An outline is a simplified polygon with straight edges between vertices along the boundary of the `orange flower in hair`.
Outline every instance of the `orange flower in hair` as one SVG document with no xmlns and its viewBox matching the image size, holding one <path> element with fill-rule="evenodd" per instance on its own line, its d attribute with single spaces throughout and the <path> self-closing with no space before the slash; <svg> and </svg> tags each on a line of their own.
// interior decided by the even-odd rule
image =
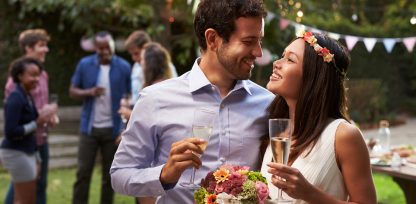
<svg viewBox="0 0 416 204">
<path fill-rule="evenodd" d="M 302 38 L 303 39 L 312 46 L 319 56 L 322 56 L 324 61 L 325 62 L 329 63 L 330 62 L 333 60 L 334 55 L 329 52 L 331 51 L 326 48 L 319 45 L 316 38 L 313 34 L 312 32 L 305 32 L 304 30 L 300 30 L 296 35 L 298 38 Z"/>
</svg>

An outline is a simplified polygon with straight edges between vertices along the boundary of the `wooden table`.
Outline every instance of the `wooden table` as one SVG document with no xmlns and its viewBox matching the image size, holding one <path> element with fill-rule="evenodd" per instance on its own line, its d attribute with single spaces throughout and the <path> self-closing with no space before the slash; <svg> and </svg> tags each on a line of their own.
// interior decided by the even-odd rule
<svg viewBox="0 0 416 204">
<path fill-rule="evenodd" d="M 409 204 L 416 204 L 416 168 L 414 168 L 406 166 L 402 166 L 397 169 L 394 169 L 390 167 L 385 167 L 372 165 L 372 171 L 375 172 L 385 174 L 391 176 L 396 183 L 400 186 L 404 193 L 406 199 L 406 203 Z"/>
</svg>

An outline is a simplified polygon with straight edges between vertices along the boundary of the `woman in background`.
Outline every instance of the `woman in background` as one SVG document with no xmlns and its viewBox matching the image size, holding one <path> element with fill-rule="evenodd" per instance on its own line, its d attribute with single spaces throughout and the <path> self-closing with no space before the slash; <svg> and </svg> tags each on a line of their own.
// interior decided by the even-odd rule
<svg viewBox="0 0 416 204">
<path fill-rule="evenodd" d="M 41 63 L 33 58 L 24 57 L 14 61 L 11 65 L 10 70 L 10 74 L 16 86 L 15 88 L 6 99 L 4 108 L 5 116 L 5 137 L 0 146 L 0 158 L 4 166 L 10 174 L 15 194 L 14 199 L 14 203 L 35 203 L 36 195 L 37 158 L 39 158 L 35 134 L 37 126 L 41 126 L 49 122 L 54 112 L 52 108 L 38 113 L 34 104 L 30 91 L 36 88 L 39 81 L 39 77 L 43 67 Z"/>
<path fill-rule="evenodd" d="M 141 53 L 141 64 L 143 71 L 144 75 L 144 79 L 143 88 L 173 77 L 170 66 L 171 66 L 171 59 L 169 53 L 163 46 L 158 43 L 154 42 L 150 42 L 145 44 Z M 130 118 L 131 113 L 132 109 L 129 106 L 130 103 L 123 98 L 120 103 L 121 103 L 121 107 L 118 112 L 125 118 Z"/>
</svg>

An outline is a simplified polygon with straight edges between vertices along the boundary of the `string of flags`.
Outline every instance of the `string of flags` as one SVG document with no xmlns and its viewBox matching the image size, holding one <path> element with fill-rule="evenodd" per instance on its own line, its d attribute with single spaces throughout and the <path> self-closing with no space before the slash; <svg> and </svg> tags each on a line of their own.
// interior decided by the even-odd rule
<svg viewBox="0 0 416 204">
<path fill-rule="evenodd" d="M 279 28 L 282 30 L 286 28 L 290 25 L 294 27 L 296 32 L 300 30 L 306 30 L 318 33 L 326 33 L 328 36 L 337 40 L 341 39 L 345 39 L 346 44 L 348 49 L 351 51 L 354 47 L 358 41 L 363 41 L 367 51 L 371 53 L 376 43 L 379 42 L 383 43 L 385 48 L 388 53 L 391 53 L 396 43 L 403 43 L 409 53 L 412 52 L 416 43 L 416 36 L 412 37 L 396 38 L 376 38 L 342 34 L 326 31 L 313 27 L 308 26 L 294 22 L 284 18 L 280 18 L 279 24 Z"/>
</svg>

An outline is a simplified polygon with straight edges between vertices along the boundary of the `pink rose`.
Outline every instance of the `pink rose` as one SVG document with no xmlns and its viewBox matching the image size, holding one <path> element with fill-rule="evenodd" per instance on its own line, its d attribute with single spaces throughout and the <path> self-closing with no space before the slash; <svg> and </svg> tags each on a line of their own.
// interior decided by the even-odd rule
<svg viewBox="0 0 416 204">
<path fill-rule="evenodd" d="M 257 191 L 258 203 L 263 204 L 264 202 L 267 198 L 269 194 L 269 190 L 267 186 L 267 185 L 262 182 L 258 181 L 257 180 L 255 186 Z"/>
</svg>

